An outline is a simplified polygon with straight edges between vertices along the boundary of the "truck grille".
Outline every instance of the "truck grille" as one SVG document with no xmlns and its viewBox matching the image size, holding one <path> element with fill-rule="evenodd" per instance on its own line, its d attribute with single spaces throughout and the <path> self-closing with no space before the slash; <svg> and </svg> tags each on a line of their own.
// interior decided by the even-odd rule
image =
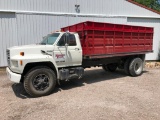
<svg viewBox="0 0 160 120">
<path fill-rule="evenodd" d="M 7 50 L 6 52 L 7 58 L 8 66 L 10 66 L 10 50 Z"/>
</svg>

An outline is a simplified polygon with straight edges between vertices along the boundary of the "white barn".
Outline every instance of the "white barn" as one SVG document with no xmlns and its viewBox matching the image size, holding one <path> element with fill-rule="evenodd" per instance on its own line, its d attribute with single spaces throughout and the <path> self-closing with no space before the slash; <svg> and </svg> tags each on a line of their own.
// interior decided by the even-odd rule
<svg viewBox="0 0 160 120">
<path fill-rule="evenodd" d="M 62 27 L 80 22 L 87 21 L 107 22 L 123 24 L 138 25 L 143 26 L 154 27 L 154 39 L 153 48 L 154 52 L 147 55 L 145 60 L 158 60 L 159 58 L 158 53 L 159 55 L 160 39 L 160 14 L 142 7 L 134 4 L 129 0 L 0 0 L 0 67 L 7 66 L 6 53 L 6 48 L 11 46 L 15 46 L 27 44 L 39 43 L 45 35 L 54 31 L 58 30 Z"/>
</svg>

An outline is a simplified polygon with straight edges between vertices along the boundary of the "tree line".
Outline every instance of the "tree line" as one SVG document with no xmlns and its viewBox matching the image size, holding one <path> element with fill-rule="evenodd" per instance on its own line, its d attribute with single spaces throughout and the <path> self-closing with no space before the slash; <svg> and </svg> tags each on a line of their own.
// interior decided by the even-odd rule
<svg viewBox="0 0 160 120">
<path fill-rule="evenodd" d="M 157 11 L 160 12 L 160 5 L 159 0 L 134 0 L 134 1 L 143 5 L 147 7 Z"/>
</svg>

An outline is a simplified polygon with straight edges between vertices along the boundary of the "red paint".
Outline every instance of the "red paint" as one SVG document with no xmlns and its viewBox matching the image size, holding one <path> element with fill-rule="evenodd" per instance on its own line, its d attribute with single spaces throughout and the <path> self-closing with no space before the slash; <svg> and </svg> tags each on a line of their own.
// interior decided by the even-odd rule
<svg viewBox="0 0 160 120">
<path fill-rule="evenodd" d="M 57 59 L 62 58 L 66 55 L 62 54 L 56 54 L 56 57 Z"/>
<path fill-rule="evenodd" d="M 102 55 L 116 54 L 123 53 L 143 52 L 150 52 L 152 51 L 153 39 L 153 28 L 149 27 L 136 26 L 117 24 L 106 23 L 102 23 L 96 22 L 95 22 L 88 21 L 84 22 L 69 26 L 60 29 L 63 31 L 77 32 L 79 34 L 82 47 L 83 51 L 83 56 Z"/>
</svg>

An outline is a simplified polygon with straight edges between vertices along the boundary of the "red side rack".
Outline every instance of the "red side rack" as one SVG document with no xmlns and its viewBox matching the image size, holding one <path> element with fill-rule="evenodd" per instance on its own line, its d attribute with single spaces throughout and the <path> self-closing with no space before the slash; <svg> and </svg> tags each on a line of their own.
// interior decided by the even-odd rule
<svg viewBox="0 0 160 120">
<path fill-rule="evenodd" d="M 150 52 L 152 51 L 153 41 L 153 28 L 151 27 L 134 26 L 128 25 L 116 24 L 108 23 L 104 23 L 87 21 L 85 22 L 84 22 L 69 26 L 60 29 L 63 31 L 77 32 L 79 34 L 84 56 L 101 55 L 105 55 L 112 54 L 112 55 L 120 53 L 125 53 Z"/>
</svg>

